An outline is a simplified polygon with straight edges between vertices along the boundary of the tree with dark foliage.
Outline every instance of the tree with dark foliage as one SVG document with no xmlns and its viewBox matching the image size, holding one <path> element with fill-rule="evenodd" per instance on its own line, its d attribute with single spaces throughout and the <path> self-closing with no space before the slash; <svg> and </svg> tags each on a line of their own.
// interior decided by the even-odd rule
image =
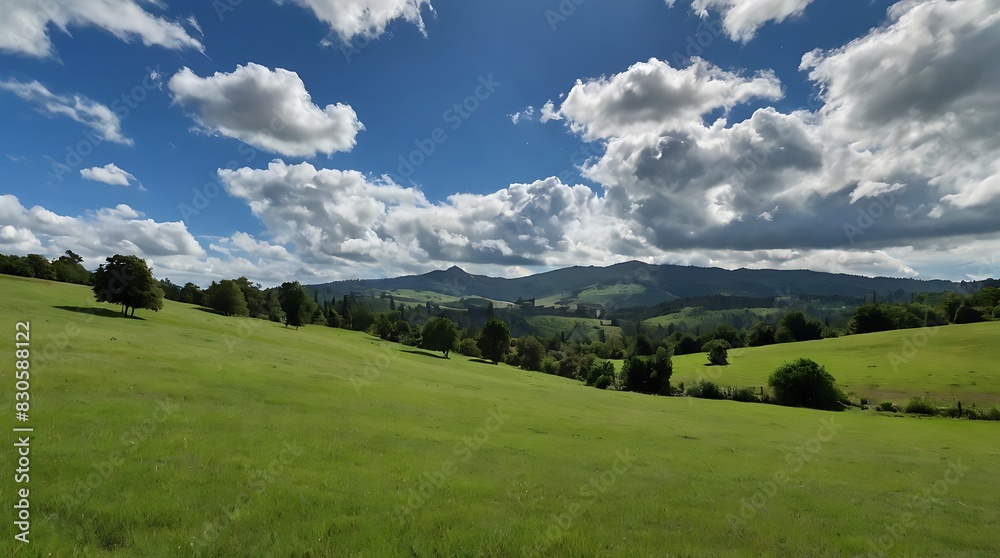
<svg viewBox="0 0 1000 558">
<path fill-rule="evenodd" d="M 92 274 L 82 266 L 83 258 L 69 249 L 61 256 L 53 261 L 51 265 L 56 277 L 56 281 L 87 285 L 91 284 L 92 278 Z"/>
<path fill-rule="evenodd" d="M 705 344 L 701 349 L 708 354 L 708 359 L 710 364 L 718 366 L 724 366 L 728 365 L 728 349 L 732 347 L 730 345 L 725 339 L 715 339 Z"/>
<path fill-rule="evenodd" d="M 246 299 L 238 283 L 232 280 L 222 280 L 210 291 L 210 303 L 212 308 L 227 316 L 248 316 L 249 312 Z"/>
<path fill-rule="evenodd" d="M 459 334 L 457 324 L 448 318 L 442 317 L 433 317 L 426 322 L 422 330 L 421 335 L 422 340 L 421 347 L 430 350 L 443 352 L 445 358 L 448 358 L 449 352 L 458 348 L 458 344 Z"/>
<path fill-rule="evenodd" d="M 279 293 L 279 297 L 281 309 L 284 315 L 284 322 L 286 327 L 291 326 L 297 329 L 311 322 L 312 317 L 315 309 L 315 304 L 298 281 L 293 282 L 286 282 L 281 285 Z"/>
<path fill-rule="evenodd" d="M 787 363 L 775 370 L 769 378 L 768 383 L 773 391 L 778 404 L 796 407 L 804 407 L 823 410 L 840 410 L 844 407 L 841 403 L 846 398 L 837 386 L 834 378 L 824 367 L 809 359 L 801 358 L 791 363 Z"/>
<path fill-rule="evenodd" d="M 137 308 L 157 311 L 163 308 L 163 292 L 143 259 L 133 255 L 118 255 L 106 259 L 106 264 L 101 264 L 95 272 L 93 290 L 97 301 L 122 305 L 122 314 L 128 314 L 130 308 L 132 317 Z"/>
<path fill-rule="evenodd" d="M 666 348 L 660 347 L 655 356 L 649 357 L 633 356 L 626 359 L 622 369 L 622 374 L 626 390 L 640 393 L 668 395 L 670 391 L 670 385 L 669 381 L 672 374 L 672 361 L 670 353 Z"/>
<path fill-rule="evenodd" d="M 479 337 L 477 344 L 484 358 L 491 360 L 495 365 L 510 351 L 511 335 L 508 326 L 501 320 L 493 318 L 485 324 L 482 332 Z"/>
</svg>

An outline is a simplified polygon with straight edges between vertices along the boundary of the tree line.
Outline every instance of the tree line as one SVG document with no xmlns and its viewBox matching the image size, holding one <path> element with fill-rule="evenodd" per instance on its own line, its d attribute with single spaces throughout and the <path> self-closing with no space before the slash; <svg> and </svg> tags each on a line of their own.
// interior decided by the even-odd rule
<svg viewBox="0 0 1000 558">
<path fill-rule="evenodd" d="M 93 274 L 82 265 L 83 258 L 68 249 L 64 254 L 50 261 L 39 254 L 31 254 L 24 256 L 0 254 L 0 274 L 4 274 L 32 278 L 43 279 L 76 284 L 89 285 L 93 284 Z"/>
<path fill-rule="evenodd" d="M 938 293 L 924 293 L 914 296 L 913 303 L 895 303 L 881 302 L 876 299 L 857 308 L 848 326 L 849 332 L 855 334 L 944 325 L 951 323 L 964 324 L 1000 319 L 1000 281 L 988 279 L 980 290 L 966 294 L 952 292 Z"/>
<path fill-rule="evenodd" d="M 463 328 L 448 312 L 432 303 L 398 306 L 390 293 L 377 300 L 348 294 L 337 300 L 319 300 L 317 292 L 311 297 L 298 281 L 266 289 L 244 277 L 214 281 L 205 290 L 190 282 L 180 287 L 168 279 L 156 280 L 144 259 L 131 255 L 117 254 L 108 258 L 92 273 L 83 268 L 81 256 L 69 251 L 51 261 L 39 255 L 17 256 L 0 255 L 0 273 L 91 285 L 97 301 L 121 305 L 123 314 L 134 315 L 135 309 L 161 310 L 164 299 L 203 306 L 226 316 L 244 316 L 269 320 L 297 328 L 312 324 L 365 332 L 388 341 L 442 353 L 445 359 L 452 353 L 580 380 L 593 387 L 661 394 L 671 394 L 672 356 L 704 352 L 710 365 L 727 365 L 728 349 L 813 340 L 842 335 L 1000 319 L 1000 280 L 986 280 L 980 290 L 963 295 L 955 292 L 916 294 L 910 303 L 880 301 L 873 294 L 872 301 L 855 307 L 844 329 L 833 328 L 800 310 L 786 311 L 773 324 L 763 319 L 744 329 L 723 323 L 697 336 L 688 332 L 659 328 L 651 333 L 639 325 L 623 328 L 623 336 L 567 341 L 564 334 L 548 337 L 527 334 L 513 339 L 509 327 L 489 302 L 482 313 L 483 327 L 468 323 Z M 706 297 L 717 308 L 732 302 Z M 624 360 L 619 371 L 610 360 Z"/>
</svg>

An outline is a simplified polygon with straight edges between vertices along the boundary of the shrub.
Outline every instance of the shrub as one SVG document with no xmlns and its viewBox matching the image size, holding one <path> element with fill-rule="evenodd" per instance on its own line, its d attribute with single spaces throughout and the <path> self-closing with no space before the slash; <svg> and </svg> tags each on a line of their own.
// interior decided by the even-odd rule
<svg viewBox="0 0 1000 558">
<path fill-rule="evenodd" d="M 542 364 L 545 354 L 545 348 L 539 340 L 531 335 L 518 339 L 517 344 L 517 351 L 520 356 L 520 366 L 527 370 L 538 371 L 542 369 Z"/>
<path fill-rule="evenodd" d="M 522 364 L 521 356 L 517 353 L 511 352 L 504 356 L 504 360 L 505 364 L 516 367 L 520 367 Z"/>
<path fill-rule="evenodd" d="M 421 336 L 419 331 L 414 331 L 409 333 L 402 336 L 399 341 L 401 345 L 412 347 L 417 347 L 421 344 L 422 340 Z"/>
<path fill-rule="evenodd" d="M 896 329 L 888 304 L 880 303 L 869 303 L 859 306 L 855 311 L 854 316 L 850 319 L 848 327 L 852 333 L 858 334 L 887 331 Z"/>
<path fill-rule="evenodd" d="M 760 401 L 757 395 L 752 388 L 746 387 L 727 387 L 724 393 L 725 398 L 733 401 L 749 403 L 754 402 L 758 402 Z"/>
<path fill-rule="evenodd" d="M 625 360 L 622 369 L 622 376 L 626 391 L 650 394 L 670 395 L 670 389 L 669 380 L 672 374 L 672 364 L 670 352 L 661 346 L 657 351 L 655 356 L 649 357 L 632 356 Z"/>
<path fill-rule="evenodd" d="M 777 342 L 799 341 L 817 340 L 822 338 L 823 327 L 823 323 L 813 318 L 807 316 L 801 312 L 796 311 L 787 313 L 780 320 L 779 325 L 776 331 L 776 338 Z"/>
<path fill-rule="evenodd" d="M 603 374 L 597 378 L 593 384 L 594 387 L 600 389 L 606 389 L 613 384 L 613 377 L 607 374 Z"/>
<path fill-rule="evenodd" d="M 673 344 L 672 348 L 675 355 L 693 354 L 699 352 L 702 345 L 698 340 L 688 333 L 679 334 L 677 341 Z"/>
<path fill-rule="evenodd" d="M 979 409 L 974 404 L 969 407 L 964 409 L 962 416 L 970 420 L 983 420 L 983 411 Z"/>
<path fill-rule="evenodd" d="M 956 311 L 954 318 L 954 323 L 959 324 L 977 323 L 984 320 L 983 312 L 978 308 L 967 306 L 961 306 Z"/>
<path fill-rule="evenodd" d="M 689 396 L 699 398 L 717 400 L 730 400 L 738 402 L 751 403 L 762 402 L 762 398 L 758 396 L 753 388 L 747 387 L 738 387 L 728 386 L 723 388 L 711 381 L 706 379 L 701 379 L 697 383 L 690 387 L 684 392 Z"/>
<path fill-rule="evenodd" d="M 558 361 L 554 357 L 550 356 L 545 356 L 541 364 L 541 371 L 547 374 L 556 375 L 558 371 Z"/>
<path fill-rule="evenodd" d="M 573 379 L 579 379 L 580 375 L 580 360 L 574 357 L 567 357 L 559 361 L 558 366 L 557 374 L 562 377 Z"/>
<path fill-rule="evenodd" d="M 592 354 L 586 353 L 576 355 L 579 367 L 578 378 L 586 382 L 591 373 L 591 369 L 599 363 L 597 358 Z"/>
<path fill-rule="evenodd" d="M 747 345 L 752 347 L 770 345 L 775 343 L 775 328 L 763 321 L 754 324 L 747 333 Z"/>
<path fill-rule="evenodd" d="M 775 343 L 786 343 L 795 342 L 796 340 L 794 336 L 790 330 L 786 326 L 779 325 L 775 331 Z"/>
<path fill-rule="evenodd" d="M 779 405 L 802 407 L 824 410 L 842 410 L 842 403 L 846 398 L 836 385 L 834 377 L 826 371 L 824 367 L 809 359 L 801 358 L 791 363 L 787 363 L 779 367 L 769 378 L 768 383 L 774 393 L 775 398 Z"/>
<path fill-rule="evenodd" d="M 689 386 L 686 391 L 687 395 L 698 398 L 718 400 L 724 399 L 725 397 L 723 392 L 718 385 L 711 381 L 706 379 L 702 379 L 692 386 Z"/>
<path fill-rule="evenodd" d="M 971 420 L 981 420 L 1000 421 L 1000 408 L 992 407 L 994 408 L 983 409 L 977 408 L 974 404 L 968 408 L 964 409 L 963 416 Z"/>
<path fill-rule="evenodd" d="M 937 408 L 928 398 L 924 397 L 921 398 L 915 397 L 909 400 L 904 407 L 904 412 L 910 414 L 919 414 L 931 416 L 936 416 L 938 412 Z"/>
<path fill-rule="evenodd" d="M 461 341 L 459 347 L 458 352 L 465 356 L 477 358 L 482 356 L 481 350 L 477 345 L 476 339 L 466 338 Z"/>
<path fill-rule="evenodd" d="M 588 385 L 592 385 L 601 389 L 608 386 L 598 386 L 598 382 L 602 377 L 610 384 L 614 377 L 615 371 L 615 367 L 610 361 L 600 361 L 595 363 L 588 369 L 588 374 L 585 380 Z"/>
<path fill-rule="evenodd" d="M 890 401 L 881 401 L 876 408 L 877 411 L 892 412 L 896 412 L 897 410 L 896 406 Z"/>
<path fill-rule="evenodd" d="M 708 353 L 708 359 L 710 364 L 720 366 L 728 365 L 728 349 L 732 347 L 729 342 L 723 339 L 715 339 L 705 344 L 702 348 L 703 351 Z"/>
</svg>

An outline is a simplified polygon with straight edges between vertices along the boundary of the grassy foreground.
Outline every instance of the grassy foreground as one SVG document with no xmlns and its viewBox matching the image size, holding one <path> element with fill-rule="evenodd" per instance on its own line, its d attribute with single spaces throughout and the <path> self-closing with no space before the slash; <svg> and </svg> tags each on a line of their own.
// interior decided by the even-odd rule
<svg viewBox="0 0 1000 558">
<path fill-rule="evenodd" d="M 828 413 L 771 406 L 603 392 L 569 380 L 456 358 L 445 360 L 360 334 L 319 327 L 290 330 L 271 323 L 219 316 L 169 301 L 161 313 L 137 312 L 142 320 L 79 311 L 97 307 L 86 288 L 0 276 L 0 320 L 12 346 L 15 321 L 32 321 L 31 544 L 13 542 L 13 438 L 0 446 L 6 526 L 0 553 L 19 556 L 853 556 L 995 556 L 1000 554 L 1000 513 L 996 501 L 1000 432 L 997 423 L 886 418 L 858 412 Z M 13 374 L 6 374 L 2 391 L 8 427 L 13 426 Z M 12 369 L 13 349 L 0 352 L 3 369 Z"/>
</svg>

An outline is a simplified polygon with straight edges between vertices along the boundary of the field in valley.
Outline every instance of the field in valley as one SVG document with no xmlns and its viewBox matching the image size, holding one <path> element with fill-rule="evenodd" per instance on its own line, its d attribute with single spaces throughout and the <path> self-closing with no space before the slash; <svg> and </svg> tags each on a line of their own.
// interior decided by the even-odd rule
<svg viewBox="0 0 1000 558">
<path fill-rule="evenodd" d="M 825 366 L 845 392 L 853 392 L 875 404 L 885 399 L 902 405 L 911 397 L 927 396 L 944 406 L 960 401 L 965 405 L 992 406 L 1000 403 L 1000 322 L 985 323 L 902 330 L 806 342 L 730 350 L 730 365 L 725 367 L 708 367 L 705 354 L 675 356 L 672 383 L 690 383 L 704 377 L 723 385 L 746 386 L 766 386 L 768 376 L 781 364 L 802 357 L 809 358 Z"/>
<path fill-rule="evenodd" d="M 1000 554 L 1000 515 L 995 490 L 1000 454 L 1000 423 L 894 417 L 853 410 L 840 413 L 596 390 L 574 381 L 453 356 L 449 359 L 343 330 L 312 326 L 295 331 L 267 321 L 225 317 L 169 300 L 161 312 L 138 311 L 135 319 L 120 318 L 115 307 L 97 304 L 85 287 L 0 276 L 0 319 L 9 339 L 0 361 L 7 371 L 13 368 L 14 323 L 31 321 L 31 544 L 13 542 L 13 433 L 0 450 L 8 527 L 0 551 L 18 556 L 831 556 L 995 556 Z M 1000 401 L 996 348 L 961 345 L 962 339 L 996 338 L 997 324 L 946 327 L 897 371 L 866 356 L 896 349 L 903 338 L 863 336 L 735 352 L 721 383 L 756 385 L 782 360 L 806 355 L 826 365 L 847 389 L 873 397 L 954 393 L 983 403 Z M 705 355 L 675 358 L 675 378 L 697 378 Z M 14 421 L 13 374 L 7 374 L 2 391 L 8 426 L 22 426 Z"/>
</svg>

